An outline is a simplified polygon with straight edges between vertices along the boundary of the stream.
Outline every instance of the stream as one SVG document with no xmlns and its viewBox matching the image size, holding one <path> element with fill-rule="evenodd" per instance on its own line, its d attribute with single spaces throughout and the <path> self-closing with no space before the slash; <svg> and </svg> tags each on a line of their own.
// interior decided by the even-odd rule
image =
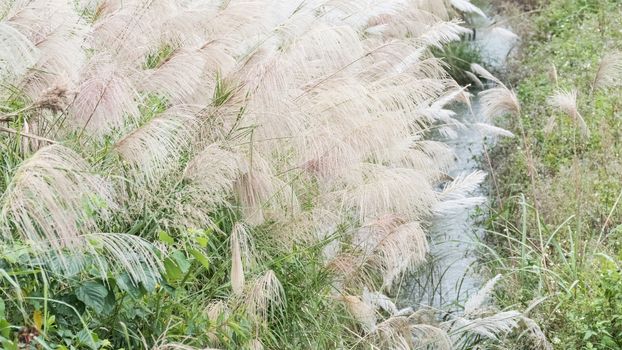
<svg viewBox="0 0 622 350">
<path fill-rule="evenodd" d="M 458 311 L 463 303 L 485 283 L 484 277 L 479 275 L 476 268 L 478 243 L 484 235 L 484 228 L 480 225 L 485 217 L 482 210 L 472 207 L 464 207 L 448 215 L 434 217 L 431 227 L 430 256 L 427 263 L 422 266 L 403 283 L 399 298 L 403 304 L 417 308 L 424 306 L 447 311 Z M 484 134 L 475 128 L 467 126 L 477 123 L 492 123 L 483 116 L 479 99 L 475 92 L 471 102 L 471 107 L 461 106 L 455 109 L 456 119 L 468 127 L 459 129 L 457 138 L 443 141 L 450 145 L 457 160 L 447 174 L 453 177 L 469 174 L 484 169 L 488 150 L 496 141 L 496 137 Z M 492 19 L 483 19 L 477 24 L 476 37 L 471 43 L 477 46 L 485 59 L 486 66 L 497 71 L 504 70 L 506 59 L 518 41 L 508 28 L 496 27 Z M 488 198 L 489 188 L 484 184 L 469 194 L 474 197 Z"/>
</svg>

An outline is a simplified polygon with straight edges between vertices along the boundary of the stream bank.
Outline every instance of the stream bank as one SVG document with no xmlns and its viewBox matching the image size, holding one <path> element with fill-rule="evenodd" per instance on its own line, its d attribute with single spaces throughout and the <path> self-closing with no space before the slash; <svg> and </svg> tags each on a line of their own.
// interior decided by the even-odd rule
<svg viewBox="0 0 622 350">
<path fill-rule="evenodd" d="M 531 28 L 523 38 L 525 44 L 516 61 L 513 82 L 521 107 L 521 113 L 509 123 L 509 129 L 521 137 L 501 142 L 496 149 L 494 169 L 498 185 L 499 202 L 491 209 L 494 215 L 490 220 L 489 251 L 481 258 L 488 272 L 505 276 L 499 284 L 495 301 L 502 309 L 521 305 L 530 309 L 530 317 L 539 324 L 556 349 L 622 349 L 622 205 L 621 161 L 622 97 L 620 90 L 622 79 L 622 2 L 615 0 L 589 1 L 567 0 L 540 1 L 540 7 L 517 18 Z M 568 103 L 562 109 L 559 103 L 565 96 Z"/>
</svg>

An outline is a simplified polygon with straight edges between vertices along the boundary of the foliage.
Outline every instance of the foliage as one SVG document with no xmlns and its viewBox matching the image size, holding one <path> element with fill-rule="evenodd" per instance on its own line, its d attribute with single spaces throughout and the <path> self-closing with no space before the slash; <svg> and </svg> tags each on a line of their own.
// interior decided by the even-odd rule
<svg viewBox="0 0 622 350">
<path fill-rule="evenodd" d="M 473 84 L 472 80 L 467 76 L 466 72 L 470 71 L 471 64 L 483 62 L 482 55 L 478 47 L 471 42 L 464 40 L 460 41 L 452 42 L 440 49 L 434 49 L 433 52 L 435 56 L 441 58 L 447 64 L 449 73 L 452 77 L 454 79 L 462 85 L 466 85 Z"/>
<path fill-rule="evenodd" d="M 459 39 L 465 29 L 450 18 L 451 6 L 471 13 L 480 11 L 467 0 L 404 2 L 317 1 L 263 0 L 255 1 L 35 0 L 3 2 L 0 12 L 0 190 L 0 249 L 0 334 L 3 348 L 110 349 L 263 349 L 415 347 L 433 343 L 469 345 L 466 336 L 493 339 L 518 328 L 519 312 L 458 316 L 440 325 L 423 323 L 412 309 L 398 310 L 384 294 L 401 275 L 425 260 L 427 245 L 425 224 L 440 205 L 445 209 L 468 202 L 460 183 L 442 176 L 453 158 L 445 144 L 426 140 L 431 130 L 461 126 L 444 106 L 469 98 L 429 50 Z M 467 185 L 475 187 L 482 177 L 476 174 Z"/>
<path fill-rule="evenodd" d="M 619 74 L 614 57 L 619 48 L 621 22 L 619 16 L 609 16 L 622 10 L 618 1 L 557 0 L 544 3 L 530 18 L 536 25 L 534 31 L 524 44 L 515 83 L 522 110 L 520 115 L 508 120 L 508 127 L 521 137 L 506 142 L 494 158 L 501 160 L 495 165 L 498 196 L 496 212 L 490 222 L 490 244 L 493 249 L 483 252 L 483 262 L 494 273 L 509 273 L 497 298 L 501 306 L 528 305 L 533 302 L 539 302 L 530 315 L 538 321 L 557 349 L 620 349 L 619 299 L 619 229 L 621 184 L 617 177 L 619 170 L 620 93 L 618 84 Z M 608 70 L 607 79 L 603 79 L 602 69 Z"/>
</svg>

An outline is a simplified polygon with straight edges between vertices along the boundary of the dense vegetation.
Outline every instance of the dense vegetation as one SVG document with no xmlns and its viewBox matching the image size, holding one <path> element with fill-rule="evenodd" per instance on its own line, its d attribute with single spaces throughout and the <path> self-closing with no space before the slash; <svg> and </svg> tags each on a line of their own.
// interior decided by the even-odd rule
<svg viewBox="0 0 622 350">
<path fill-rule="evenodd" d="M 622 202 L 621 162 L 622 94 L 620 86 L 622 76 L 622 4 L 618 1 L 553 0 L 541 2 L 540 6 L 515 18 L 517 26 L 529 22 L 521 55 L 512 74 L 522 108 L 521 112 L 508 120 L 508 127 L 519 137 L 506 143 L 496 156 L 497 213 L 492 219 L 490 237 L 494 252 L 486 251 L 481 261 L 494 273 L 505 274 L 497 298 L 501 306 L 512 307 L 534 305 L 531 316 L 541 325 L 556 349 L 622 349 Z"/>
<path fill-rule="evenodd" d="M 473 33 L 465 28 L 485 13 L 467 0 L 0 0 L 0 345 L 8 349 L 622 349 L 622 185 L 619 180 L 622 118 L 622 4 L 615 0 L 493 1 L 523 37 L 523 44 L 508 72 L 490 72 L 477 62 L 487 60 L 473 43 L 461 40 Z M 460 208 L 473 208 L 482 202 L 470 194 L 486 178 L 482 171 L 447 176 L 455 157 L 446 141 L 469 127 L 483 134 L 511 136 L 488 159 L 493 206 L 479 265 L 490 278 L 477 293 L 446 310 L 394 303 L 405 275 L 413 279 L 428 256 L 430 224 Z M 469 125 L 457 120 L 451 108 L 459 103 L 470 107 L 470 92 L 479 94 L 479 112 L 512 132 L 484 123 Z M 515 35 L 504 28 L 493 28 L 507 36 Z"/>
<path fill-rule="evenodd" d="M 486 303 L 497 277 L 466 303 L 462 313 L 446 314 L 423 308 L 398 310 L 387 295 L 403 274 L 427 259 L 427 224 L 433 215 L 472 203 L 467 193 L 483 179 L 479 172 L 450 179 L 443 173 L 454 159 L 445 143 L 427 139 L 430 134 L 450 136 L 463 127 L 445 106 L 453 102 L 468 103 L 468 95 L 430 52 L 458 39 L 467 31 L 454 20 L 459 12 L 482 13 L 468 1 L 323 1 L 257 0 L 252 1 L 102 0 L 5 0 L 0 3 L 0 232 L 0 341 L 3 349 L 179 349 L 202 348 L 239 349 L 357 349 L 472 348 L 477 344 L 498 344 L 510 333 L 543 342 L 538 326 L 518 311 L 500 311 Z M 499 81 L 488 98 L 493 113 L 495 96 L 502 95 L 514 102 L 513 93 Z M 490 74 L 480 67 L 475 72 L 486 77 Z"/>
</svg>

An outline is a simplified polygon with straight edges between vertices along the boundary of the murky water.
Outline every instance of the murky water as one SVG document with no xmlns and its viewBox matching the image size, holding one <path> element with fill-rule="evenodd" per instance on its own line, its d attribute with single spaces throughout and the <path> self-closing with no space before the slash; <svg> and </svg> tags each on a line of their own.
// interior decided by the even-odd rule
<svg viewBox="0 0 622 350">
<path fill-rule="evenodd" d="M 399 293 L 403 304 L 416 307 L 425 305 L 449 311 L 455 309 L 480 288 L 484 282 L 476 270 L 476 264 L 478 243 L 483 235 L 483 229 L 480 224 L 483 218 L 477 208 L 467 207 L 434 219 L 432 225 L 430 261 L 404 283 Z M 496 138 L 485 134 L 473 127 L 458 130 L 460 136 L 451 140 L 445 140 L 454 150 L 456 162 L 448 174 L 453 177 L 471 173 L 482 169 L 487 156 L 487 149 L 494 145 Z M 496 69 L 502 69 L 507 58 L 518 39 L 509 33 L 507 28 L 495 28 L 487 27 L 477 31 L 476 40 L 472 43 L 479 46 L 487 61 L 487 65 Z M 477 123 L 490 123 L 480 112 L 479 98 L 473 97 L 470 109 L 465 107 L 456 110 L 458 120 L 468 126 Z M 488 189 L 483 185 L 472 192 L 470 196 L 487 198 Z M 487 20 L 486 26 L 492 22 Z"/>
</svg>

